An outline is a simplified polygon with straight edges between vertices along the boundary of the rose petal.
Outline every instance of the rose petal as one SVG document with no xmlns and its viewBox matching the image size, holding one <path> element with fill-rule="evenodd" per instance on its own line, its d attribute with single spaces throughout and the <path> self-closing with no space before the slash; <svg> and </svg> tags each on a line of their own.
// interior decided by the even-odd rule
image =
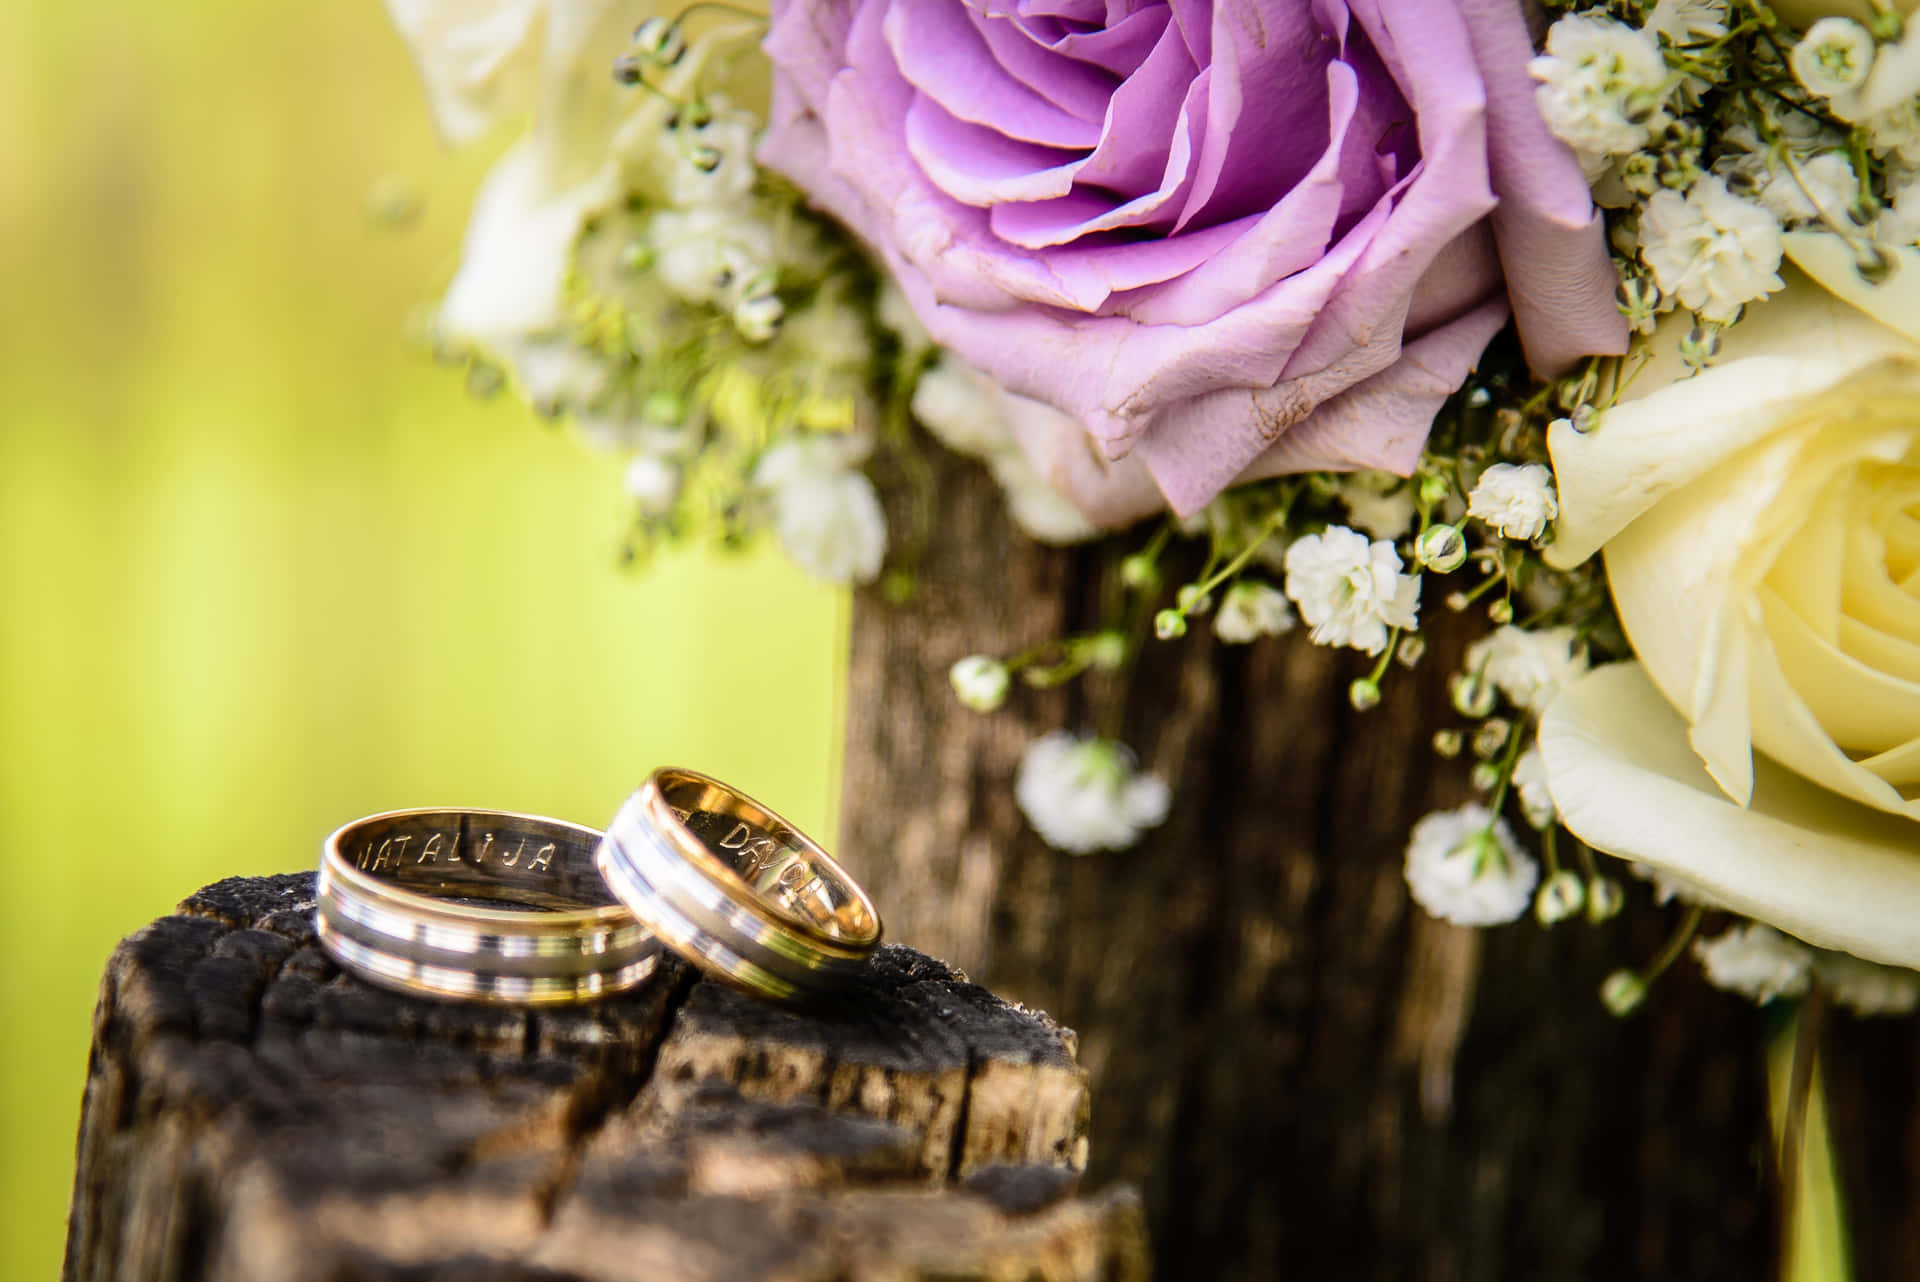
<svg viewBox="0 0 1920 1282">
<path fill-rule="evenodd" d="M 524 109 L 526 95 L 512 90 L 507 82 L 526 69 L 526 53 L 532 28 L 546 7 L 544 0 L 388 0 L 389 14 L 417 61 L 437 125 L 451 143 L 472 141 L 513 111 Z"/>
<path fill-rule="evenodd" d="M 1579 564 L 1648 509 L 1743 448 L 1774 431 L 1784 408 L 1886 355 L 1914 350 L 1896 333 L 1876 323 L 1795 272 L 1783 271 L 1787 289 L 1749 310 L 1741 324 L 1725 331 L 1722 356 L 1708 375 L 1685 379 L 1676 348 L 1691 320 L 1678 316 L 1664 323 L 1651 340 L 1652 363 L 1638 375 L 1624 402 L 1604 412 L 1598 429 L 1583 435 L 1562 424 L 1549 431 L 1549 446 L 1560 491 L 1562 515 L 1544 559 L 1559 569 Z"/>
<path fill-rule="evenodd" d="M 489 173 L 476 196 L 462 246 L 460 264 L 437 313 L 438 324 L 449 336 L 502 347 L 529 335 L 557 330 L 564 320 L 564 288 L 574 244 L 589 214 L 612 203 L 617 191 L 611 168 L 556 192 L 550 185 L 547 156 L 536 135 L 511 148 Z"/>
<path fill-rule="evenodd" d="M 1801 231 L 1788 233 L 1783 238 L 1787 255 L 1799 268 L 1834 295 L 1884 325 L 1889 326 L 1916 342 L 1920 342 L 1920 248 L 1909 247 L 1894 250 L 1897 261 L 1893 272 L 1883 283 L 1876 285 L 1864 280 L 1856 266 L 1854 252 L 1842 239 L 1827 232 Z"/>
<path fill-rule="evenodd" d="M 1002 202 L 1043 200 L 1067 195 L 1088 159 L 1076 153 L 1019 142 L 993 130 L 955 118 L 930 97 L 921 96 L 914 100 L 905 120 L 905 141 L 909 152 L 932 183 L 959 202 L 985 208 Z"/>
<path fill-rule="evenodd" d="M 1044 403 L 1009 394 L 1002 396 L 1003 414 L 1022 452 L 1042 479 L 1100 528 L 1117 529 L 1164 509 L 1166 501 L 1138 456 L 1112 462 L 1099 455 L 1077 421 Z"/>
<path fill-rule="evenodd" d="M 1752 806 L 1744 809 L 1725 798 L 1700 766 L 1687 743 L 1687 727 L 1635 663 L 1599 668 L 1564 689 L 1542 718 L 1539 740 L 1554 801 L 1569 829 L 1595 848 L 1675 874 L 1737 911 L 1759 918 L 1821 947 L 1837 948 L 1882 963 L 1920 968 L 1920 824 L 1848 802 L 1762 759 L 1757 764 Z"/>
<path fill-rule="evenodd" d="M 1598 353 L 1615 354 L 1626 352 L 1630 329 L 1612 299 L 1617 278 L 1605 242 L 1601 215 L 1590 198 L 1587 181 L 1572 150 L 1552 134 L 1534 106 L 1535 84 L 1527 71 L 1534 47 L 1520 6 L 1511 0 L 1459 0 L 1487 96 L 1488 163 L 1499 204 L 1491 215 L 1518 330 L 1530 366 L 1541 375 L 1557 374 L 1579 357 Z"/>
<path fill-rule="evenodd" d="M 1775 565 L 1781 548 L 1813 509 L 1825 484 L 1864 459 L 1903 454 L 1911 430 L 1906 424 L 1867 421 L 1852 431 L 1819 424 L 1775 431 L 1749 448 L 1716 461 L 1716 485 L 1681 488 L 1635 520 L 1606 545 L 1609 584 L 1629 638 L 1652 679 L 1693 724 L 1693 742 L 1712 774 L 1735 800 L 1743 800 L 1751 782 L 1750 750 L 1756 746 L 1791 766 L 1839 753 L 1779 669 L 1753 594 Z M 1829 786 L 1842 786 L 1830 761 L 1820 773 Z M 1777 425 L 1780 408 L 1774 405 L 1759 416 L 1770 426 Z M 1620 425 L 1609 418 L 1593 436 L 1604 436 Z M 1810 731 L 1812 743 L 1796 746 Z"/>
<path fill-rule="evenodd" d="M 1081 120 L 1097 124 L 1105 120 L 1107 105 L 1119 80 L 1114 74 L 1078 59 L 1062 56 L 1021 30 L 1017 24 L 994 19 L 969 6 L 966 14 L 998 65 L 1015 82 L 1035 92 L 1060 109 Z"/>
<path fill-rule="evenodd" d="M 1194 179 L 1174 231 L 1260 212 L 1293 187 L 1327 148 L 1325 100 L 1317 90 L 1337 49 L 1301 0 L 1232 0 L 1214 5 L 1205 134 L 1194 164 Z M 1271 85 L 1295 85 L 1296 92 L 1274 93 Z"/>
<path fill-rule="evenodd" d="M 1762 588 L 1760 596 L 1769 634 L 1784 676 L 1825 731 L 1845 751 L 1859 758 L 1902 748 L 1920 737 L 1920 685 L 1869 667 L 1816 635 L 1777 595 Z"/>
<path fill-rule="evenodd" d="M 1005 74 L 989 74 L 995 69 L 994 58 L 961 6 L 950 4 L 909 4 L 896 0 L 888 6 L 884 21 L 885 38 L 894 55 L 901 75 L 918 91 L 934 99 L 955 116 L 1000 131 L 1013 139 L 1059 148 L 1089 149 L 1099 141 L 1098 123 L 1073 116 Z"/>
<path fill-rule="evenodd" d="M 1389 367 L 1315 406 L 1305 418 L 1280 433 L 1248 463 L 1238 463 L 1242 448 L 1214 452 L 1213 442 L 1250 416 L 1247 399 L 1236 410 L 1225 396 L 1194 402 L 1194 419 L 1172 414 L 1141 442 L 1135 454 L 1144 460 L 1176 512 L 1184 516 L 1204 506 L 1222 486 L 1298 471 L 1379 469 L 1407 476 L 1414 470 L 1439 407 L 1458 387 L 1508 315 L 1504 300 L 1497 298 L 1403 348 L 1399 359 Z M 1251 395 L 1252 415 L 1257 421 L 1262 396 Z M 1200 413 L 1219 416 L 1202 421 Z"/>
</svg>

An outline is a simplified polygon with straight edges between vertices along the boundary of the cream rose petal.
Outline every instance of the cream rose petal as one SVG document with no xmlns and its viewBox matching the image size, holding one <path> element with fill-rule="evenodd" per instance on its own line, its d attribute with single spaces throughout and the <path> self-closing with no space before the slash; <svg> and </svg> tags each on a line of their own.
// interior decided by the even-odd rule
<svg viewBox="0 0 1920 1282">
<path fill-rule="evenodd" d="M 1712 485 L 1697 485 L 1673 494 L 1614 537 L 1605 550 L 1609 581 L 1631 642 L 1654 680 L 1694 726 L 1691 740 L 1712 774 L 1735 800 L 1743 800 L 1751 786 L 1750 745 L 1757 746 L 1835 788 L 1882 808 L 1901 809 L 1906 804 L 1890 787 L 1841 755 L 1796 690 L 1834 684 L 1811 654 L 1793 650 L 1794 670 L 1782 673 L 1759 601 L 1760 585 L 1817 504 L 1830 480 L 1864 459 L 1899 460 L 1910 446 L 1914 431 L 1909 425 L 1815 425 L 1777 429 L 1763 442 L 1719 463 Z M 1783 411 L 1778 406 L 1759 418 L 1777 426 Z"/>
<path fill-rule="evenodd" d="M 1728 800 L 1704 770 L 1688 743 L 1687 727 L 1635 662 L 1597 669 L 1567 688 L 1547 710 L 1539 732 L 1549 786 L 1567 828 L 1589 844 L 1680 878 L 1737 911 L 1765 920 L 1809 942 L 1891 965 L 1920 967 L 1920 823 L 1866 808 L 1808 783 L 1762 758 L 1757 763 L 1752 806 L 1745 809 Z"/>
<path fill-rule="evenodd" d="M 388 12 L 416 58 L 437 124 L 450 143 L 470 142 L 512 111 L 525 107 L 524 95 L 507 86 L 525 66 L 520 56 L 545 8 L 544 0 L 388 0 Z"/>
<path fill-rule="evenodd" d="M 1854 251 L 1839 237 L 1827 231 L 1797 231 L 1783 237 L 1787 257 L 1808 276 L 1845 303 L 1895 329 L 1916 342 L 1920 342 L 1920 247 L 1894 250 L 1895 268 L 1887 279 L 1878 285 L 1866 281 L 1857 269 Z"/>
<path fill-rule="evenodd" d="M 1652 506 L 1778 428 L 1781 407 L 1831 387 L 1836 381 L 1886 355 L 1912 350 L 1899 334 L 1875 322 L 1793 270 L 1783 271 L 1788 286 L 1725 333 L 1722 355 L 1711 375 L 1738 368 L 1738 376 L 1685 378 L 1677 351 L 1681 327 L 1665 323 L 1650 341 L 1656 354 L 1649 367 L 1637 375 L 1629 400 L 1604 412 L 1596 430 L 1582 435 L 1561 419 L 1548 433 L 1561 509 L 1554 542 L 1543 554 L 1551 565 L 1564 569 L 1582 562 Z"/>
</svg>

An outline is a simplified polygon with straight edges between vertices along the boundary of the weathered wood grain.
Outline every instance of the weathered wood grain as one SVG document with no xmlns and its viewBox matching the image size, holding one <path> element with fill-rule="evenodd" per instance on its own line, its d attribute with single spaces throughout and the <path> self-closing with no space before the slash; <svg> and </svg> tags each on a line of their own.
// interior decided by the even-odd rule
<svg viewBox="0 0 1920 1282">
<path fill-rule="evenodd" d="M 697 978 L 678 964 L 635 993 L 589 1006 L 531 1011 L 397 997 L 338 972 L 313 943 L 311 874 L 218 882 L 126 941 L 112 957 L 102 988 L 83 1112 L 65 1274 L 73 1282 L 343 1282 L 347 1279 L 570 1280 L 904 1282 L 911 1279 L 1126 1279 L 1146 1276 L 1138 1200 L 1124 1189 L 1084 1198 L 1077 1189 L 1086 1159 L 1087 1091 L 1070 1034 L 1041 1015 L 1009 1005 L 945 966 L 902 946 L 887 947 L 845 999 L 804 1010 L 774 1007 Z"/>
<path fill-rule="evenodd" d="M 1005 711 L 981 718 L 956 704 L 945 671 L 968 652 L 1012 654 L 1047 638 L 1100 626 L 1095 555 L 1041 548 L 1013 533 L 985 470 L 939 455 L 923 512 L 888 485 L 892 529 L 930 531 L 908 605 L 867 592 L 856 598 L 841 858 L 869 885 L 899 936 L 950 959 L 998 991 L 1053 1012 L 1077 1029 L 1093 1084 L 1092 1172 L 1142 1186 L 1158 1259 L 1189 1277 L 1552 1282 L 1604 1277 L 1753 1280 L 1771 1275 L 1777 1245 L 1766 1153 L 1762 1012 L 1704 988 L 1688 965 L 1662 984 L 1645 1016 L 1617 1022 L 1594 997 L 1607 970 L 1652 956 L 1670 925 L 1637 889 L 1629 913 L 1602 928 L 1514 926 L 1478 935 L 1433 922 L 1408 903 L 1400 867 L 1407 831 L 1422 813 L 1466 799 L 1466 765 L 1438 761 L 1426 745 L 1449 719 L 1443 682 L 1459 661 L 1462 631 L 1435 599 L 1426 603 L 1431 649 L 1416 671 L 1393 670 L 1389 699 L 1365 714 L 1350 708 L 1346 688 L 1368 661 L 1293 637 L 1238 648 L 1219 645 L 1200 627 L 1177 645 L 1152 643 L 1125 697 L 1124 738 L 1174 786 L 1175 813 L 1136 850 L 1075 858 L 1046 848 L 1020 821 L 1010 786 L 1023 745 L 1047 729 L 1095 727 L 1111 689 L 1018 690 Z M 1905 1267 L 1881 1276 L 1920 1276 L 1909 1233 Z M 1916 1059 L 1898 1060 L 1911 1096 Z M 1909 1175 L 1893 1197 L 1920 1189 Z"/>
</svg>

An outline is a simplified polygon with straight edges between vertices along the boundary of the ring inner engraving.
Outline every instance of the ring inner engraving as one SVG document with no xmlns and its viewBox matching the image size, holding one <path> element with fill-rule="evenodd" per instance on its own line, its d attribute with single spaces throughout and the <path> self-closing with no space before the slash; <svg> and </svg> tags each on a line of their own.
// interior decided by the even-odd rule
<svg viewBox="0 0 1920 1282">
<path fill-rule="evenodd" d="M 410 890 L 448 898 L 476 898 L 503 906 L 563 911 L 608 906 L 615 902 L 592 862 L 598 835 L 553 825 L 518 822 L 512 817 L 451 811 L 375 821 L 342 836 L 341 853 L 355 868 Z"/>
</svg>

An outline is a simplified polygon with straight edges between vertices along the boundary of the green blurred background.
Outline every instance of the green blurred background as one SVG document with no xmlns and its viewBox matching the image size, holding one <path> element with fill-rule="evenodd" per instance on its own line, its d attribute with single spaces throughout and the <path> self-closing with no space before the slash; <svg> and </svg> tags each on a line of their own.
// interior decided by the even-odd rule
<svg viewBox="0 0 1920 1282">
<path fill-rule="evenodd" d="M 231 874 L 308 868 L 331 827 L 369 810 L 444 803 L 524 809 L 597 824 L 657 762 L 693 764 L 736 781 L 819 832 L 830 828 L 846 601 L 765 556 L 746 561 L 680 556 L 629 577 L 614 559 L 625 510 L 616 464 L 506 402 L 478 405 L 405 332 L 451 271 L 468 197 L 488 158 L 440 149 L 408 60 L 376 0 L 296 6 L 201 0 L 118 7 L 12 0 L 0 5 L 0 611 L 0 1028 L 0 1278 L 47 1278 L 57 1273 L 92 1004 L 112 944 L 201 884 Z M 368 218 L 369 190 L 394 177 L 415 185 L 424 212 L 403 231 Z"/>
</svg>

